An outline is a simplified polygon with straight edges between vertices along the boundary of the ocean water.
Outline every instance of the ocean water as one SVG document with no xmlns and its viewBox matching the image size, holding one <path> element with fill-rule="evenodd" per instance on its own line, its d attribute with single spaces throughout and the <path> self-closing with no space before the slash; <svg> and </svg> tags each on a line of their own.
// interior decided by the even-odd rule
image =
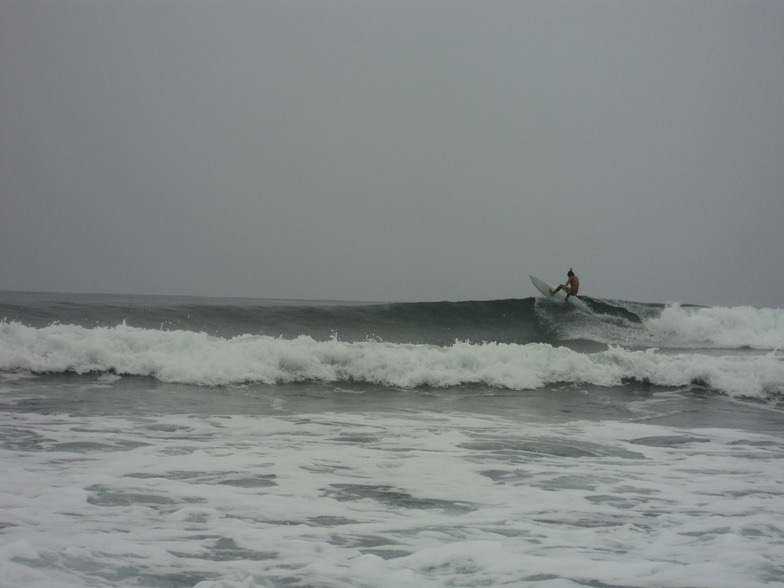
<svg viewBox="0 0 784 588">
<path fill-rule="evenodd" d="M 784 310 L 729 308 L 647 304 L 585 298 L 592 315 L 539 298 L 493 301 L 383 304 L 189 298 L 0 293 L 0 586 L 4 588 L 121 587 L 441 587 L 452 586 L 621 587 L 784 587 Z"/>
</svg>

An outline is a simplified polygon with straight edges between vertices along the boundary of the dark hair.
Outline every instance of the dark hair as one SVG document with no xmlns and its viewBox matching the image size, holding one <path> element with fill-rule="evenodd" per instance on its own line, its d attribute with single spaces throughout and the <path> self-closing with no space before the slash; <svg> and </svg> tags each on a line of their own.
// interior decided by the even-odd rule
<svg viewBox="0 0 784 588">
<path fill-rule="evenodd" d="M 573 276 L 574 274 L 574 273 L 571 268 L 570 269 L 567 274 L 569 276 Z"/>
</svg>

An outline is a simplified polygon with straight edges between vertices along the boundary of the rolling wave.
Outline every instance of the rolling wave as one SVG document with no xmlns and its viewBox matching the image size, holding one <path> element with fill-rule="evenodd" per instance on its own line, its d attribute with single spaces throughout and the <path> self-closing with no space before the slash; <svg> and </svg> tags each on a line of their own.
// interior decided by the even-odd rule
<svg viewBox="0 0 784 588">
<path fill-rule="evenodd" d="M 209 386 L 234 385 L 248 383 L 279 384 L 310 380 L 326 382 L 362 382 L 401 388 L 482 385 L 519 390 L 535 389 L 557 383 L 588 384 L 599 386 L 619 386 L 629 381 L 676 387 L 698 385 L 730 395 L 760 397 L 784 393 L 784 364 L 775 352 L 729 357 L 694 353 L 666 354 L 652 350 L 630 350 L 615 346 L 591 354 L 543 343 L 514 344 L 493 342 L 475 343 L 455 341 L 449 346 L 392 343 L 375 341 L 349 342 L 337 340 L 319 341 L 304 335 L 291 339 L 258 335 L 244 335 L 228 338 L 181 330 L 155 330 L 126 326 L 86 328 L 74 325 L 53 325 L 37 329 L 14 322 L 0 323 L 0 369 L 44 373 L 78 373 L 107 372 L 122 375 L 149 376 L 163 381 Z"/>
<path fill-rule="evenodd" d="M 254 382 L 274 384 L 308 380 L 331 382 L 366 382 L 394 387 L 445 386 L 476 384 L 520 390 L 534 389 L 560 382 L 614 387 L 628 381 L 670 386 L 701 385 L 727 394 L 759 397 L 783 393 L 784 369 L 778 350 L 784 348 L 784 311 L 776 309 L 733 308 L 662 305 L 583 298 L 593 311 L 589 314 L 540 298 L 485 301 L 377 304 L 154 297 L 72 296 L 53 297 L 22 295 L 8 297 L 7 292 L 0 300 L 0 369 L 40 373 L 101 372 L 154 377 L 163 381 L 213 386 Z"/>
</svg>

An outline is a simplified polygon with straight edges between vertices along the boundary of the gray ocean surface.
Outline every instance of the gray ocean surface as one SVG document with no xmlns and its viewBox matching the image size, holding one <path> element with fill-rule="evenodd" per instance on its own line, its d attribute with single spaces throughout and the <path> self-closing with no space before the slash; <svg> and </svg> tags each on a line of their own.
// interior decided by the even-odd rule
<svg viewBox="0 0 784 588">
<path fill-rule="evenodd" d="M 335 586 L 751 587 L 784 585 L 784 442 L 784 312 L 775 309 L 687 307 L 589 299 L 590 315 L 540 299 L 398 304 L 3 293 L 0 297 L 0 578 L 1 587 L 233 587 Z"/>
</svg>

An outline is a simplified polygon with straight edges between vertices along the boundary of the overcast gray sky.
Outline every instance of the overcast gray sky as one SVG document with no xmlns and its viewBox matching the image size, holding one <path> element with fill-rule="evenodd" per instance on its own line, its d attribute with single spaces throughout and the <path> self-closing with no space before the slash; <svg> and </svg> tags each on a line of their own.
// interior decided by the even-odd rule
<svg viewBox="0 0 784 588">
<path fill-rule="evenodd" d="M 587 296 L 641 301 L 784 307 L 784 1 L 613 1 L 311 0 L 0 0 L 0 289 L 54 291 L 397 301 L 519 298 L 536 295 L 528 273 L 555 284 L 574 266 Z"/>
</svg>

